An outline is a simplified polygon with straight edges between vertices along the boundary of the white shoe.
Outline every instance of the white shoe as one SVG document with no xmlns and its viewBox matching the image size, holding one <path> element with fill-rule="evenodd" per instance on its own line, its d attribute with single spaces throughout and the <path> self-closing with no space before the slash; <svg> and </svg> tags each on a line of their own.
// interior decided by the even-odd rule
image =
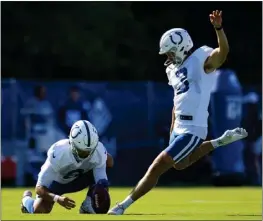
<svg viewBox="0 0 263 221">
<path fill-rule="evenodd" d="M 82 214 L 96 214 L 92 206 L 92 202 L 91 197 L 87 196 L 86 198 L 81 205 L 80 210 L 79 208 L 79 213 Z"/>
<path fill-rule="evenodd" d="M 27 196 L 32 197 L 32 192 L 29 190 L 25 190 L 27 191 L 24 191 L 22 199 Z M 24 207 L 23 202 L 21 202 L 21 212 L 24 213 L 29 213 L 25 206 Z"/>
<path fill-rule="evenodd" d="M 228 144 L 244 138 L 248 136 L 248 134 L 246 130 L 242 128 L 236 128 L 232 130 L 229 130 L 225 131 L 225 132 L 218 140 L 218 144 L 221 146 L 226 145 Z"/>
<path fill-rule="evenodd" d="M 115 206 L 111 209 L 109 210 L 107 214 L 110 215 L 122 215 L 123 214 L 125 210 L 122 205 L 121 205 L 117 203 L 116 206 Z"/>
</svg>

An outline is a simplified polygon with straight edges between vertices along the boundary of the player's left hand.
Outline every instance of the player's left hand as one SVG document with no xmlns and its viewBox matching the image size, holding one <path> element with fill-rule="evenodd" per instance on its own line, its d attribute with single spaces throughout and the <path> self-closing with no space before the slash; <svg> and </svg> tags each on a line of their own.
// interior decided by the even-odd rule
<svg viewBox="0 0 263 221">
<path fill-rule="evenodd" d="M 215 28 L 217 28 L 221 27 L 222 23 L 222 11 L 221 11 L 215 10 L 217 11 L 213 11 L 212 14 L 209 15 L 210 19 L 210 21 Z"/>
<path fill-rule="evenodd" d="M 57 203 L 64 207 L 65 208 L 69 210 L 73 208 L 75 208 L 76 205 L 74 200 L 73 200 L 69 198 L 64 196 L 60 196 L 58 199 Z"/>
</svg>

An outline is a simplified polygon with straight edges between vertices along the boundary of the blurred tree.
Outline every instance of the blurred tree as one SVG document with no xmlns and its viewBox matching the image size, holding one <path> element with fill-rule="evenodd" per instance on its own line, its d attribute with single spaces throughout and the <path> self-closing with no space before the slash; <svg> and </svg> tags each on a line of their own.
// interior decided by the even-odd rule
<svg viewBox="0 0 263 221">
<path fill-rule="evenodd" d="M 144 30 L 141 24 L 134 21 L 130 8 L 130 3 L 124 3 L 102 2 L 99 4 L 95 2 L 66 2 L 62 3 L 38 2 L 31 3 L 27 2 L 11 2 L 3 4 L 2 36 L 3 58 L 3 70 L 17 74 L 18 71 L 23 76 L 34 76 L 34 72 L 41 73 L 46 77 L 65 77 L 65 71 L 68 67 L 71 73 L 76 77 L 80 77 L 95 78 L 106 78 L 111 74 L 116 75 L 119 71 L 116 66 L 126 72 L 121 74 L 139 75 L 143 74 L 145 67 L 140 60 L 137 55 L 142 55 L 143 50 L 147 47 Z"/>
<path fill-rule="evenodd" d="M 181 27 L 187 29 L 192 37 L 196 47 L 206 44 L 213 47 L 217 45 L 215 34 L 208 18 L 209 13 L 218 7 L 224 11 L 224 25 L 230 44 L 230 52 L 228 60 L 223 66 L 235 69 L 243 82 L 252 82 L 260 79 L 261 67 L 262 38 L 261 11 L 261 2 L 232 2 L 210 3 L 158 2 L 1 2 L 2 24 L 2 77 L 26 77 L 65 78 L 104 79 L 149 79 L 166 80 L 163 64 L 164 60 L 158 54 L 159 49 L 158 45 L 161 35 L 168 29 L 175 27 Z M 253 73 L 253 77 L 246 79 L 247 73 Z"/>
</svg>

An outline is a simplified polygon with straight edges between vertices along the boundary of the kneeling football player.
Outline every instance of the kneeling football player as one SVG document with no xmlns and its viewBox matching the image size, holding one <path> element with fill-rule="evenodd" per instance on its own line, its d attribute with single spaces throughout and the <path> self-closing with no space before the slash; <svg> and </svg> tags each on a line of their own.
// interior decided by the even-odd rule
<svg viewBox="0 0 263 221">
<path fill-rule="evenodd" d="M 21 209 L 23 213 L 50 213 L 55 202 L 69 210 L 76 206 L 75 201 L 62 194 L 77 192 L 89 187 L 98 185 L 108 190 L 108 181 L 106 171 L 107 164 L 110 168 L 113 164 L 113 161 L 111 157 L 107 152 L 103 144 L 99 141 L 99 137 L 96 129 L 90 122 L 83 120 L 75 122 L 70 131 L 69 139 L 64 139 L 59 141 L 52 145 L 48 151 L 46 160 L 38 176 L 38 180 L 36 186 L 36 199 L 33 199 L 31 191 L 25 191 L 23 195 Z M 80 213 L 95 213 L 92 207 L 92 191 L 89 191 L 80 208 Z"/>
</svg>

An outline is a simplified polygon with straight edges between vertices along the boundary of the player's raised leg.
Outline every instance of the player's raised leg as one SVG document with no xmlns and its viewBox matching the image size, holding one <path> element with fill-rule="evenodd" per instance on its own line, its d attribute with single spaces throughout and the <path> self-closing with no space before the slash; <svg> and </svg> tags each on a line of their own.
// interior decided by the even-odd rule
<svg viewBox="0 0 263 221">
<path fill-rule="evenodd" d="M 222 146 L 236 141 L 244 138 L 247 136 L 247 132 L 241 128 L 237 128 L 235 129 L 226 131 L 222 136 L 217 139 L 207 142 L 205 142 L 200 138 L 191 134 L 182 134 L 176 135 L 169 145 L 164 151 L 160 153 L 151 165 L 148 170 L 144 176 L 126 199 L 111 209 L 108 213 L 110 215 L 120 215 L 124 213 L 125 209 L 129 207 L 131 204 L 151 190 L 157 183 L 160 176 L 169 169 L 175 164 L 180 164 L 185 159 L 192 154 L 196 157 L 194 162 L 210 152 L 216 148 L 214 147 Z M 188 161 L 186 163 L 194 163 Z"/>
<path fill-rule="evenodd" d="M 222 146 L 224 146 L 231 143 L 244 138 L 248 136 L 248 134 L 246 130 L 242 128 L 236 128 L 232 130 L 227 130 L 222 136 L 216 139 L 210 141 L 206 141 L 204 142 L 189 155 L 181 161 L 174 165 L 174 169 L 180 170 L 184 169 L 188 167 L 197 161 L 201 158 L 206 155 L 212 151 L 216 148 Z"/>
</svg>

